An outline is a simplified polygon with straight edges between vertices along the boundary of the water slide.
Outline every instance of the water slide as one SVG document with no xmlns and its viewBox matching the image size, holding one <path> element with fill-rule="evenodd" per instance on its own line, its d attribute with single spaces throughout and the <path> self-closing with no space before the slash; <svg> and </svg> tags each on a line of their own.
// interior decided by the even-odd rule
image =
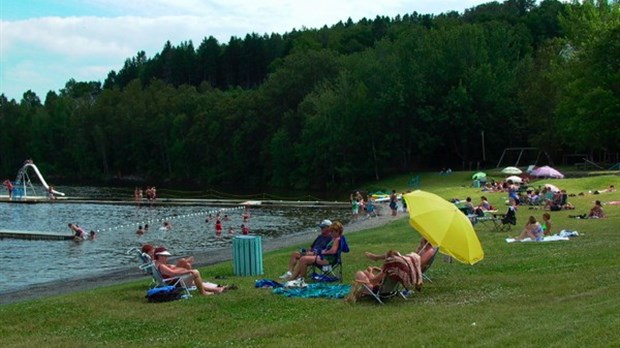
<svg viewBox="0 0 620 348">
<path fill-rule="evenodd" d="M 32 168 L 35 173 L 39 179 L 42 185 L 46 190 L 48 193 L 49 191 L 49 186 L 41 174 L 38 168 L 35 164 L 31 163 L 26 163 L 22 168 L 19 173 L 26 173 L 27 168 Z M 54 190 L 51 191 L 54 195 L 65 196 L 65 194 L 61 192 Z"/>
</svg>

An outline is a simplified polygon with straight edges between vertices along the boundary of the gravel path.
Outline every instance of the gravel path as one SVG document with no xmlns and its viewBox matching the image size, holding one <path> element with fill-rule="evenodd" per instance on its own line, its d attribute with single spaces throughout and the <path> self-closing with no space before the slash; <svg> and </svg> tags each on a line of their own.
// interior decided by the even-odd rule
<svg viewBox="0 0 620 348">
<path fill-rule="evenodd" d="M 0 305 L 31 300 L 103 287 L 136 280 L 144 276 L 137 266 L 101 275 L 78 278 L 32 285 L 25 289 L 3 293 L 0 297 Z M 269 239 L 263 240 L 263 252 L 276 250 L 295 245 L 301 245 L 312 241 L 315 235 L 309 232 L 292 235 L 285 238 Z M 397 219 L 404 218 L 408 214 L 400 213 L 396 218 L 389 215 L 381 215 L 375 218 L 365 218 L 345 225 L 345 235 L 383 225 Z M 232 260 L 232 248 L 223 248 L 218 250 L 195 254 L 195 265 L 198 267 Z"/>
</svg>

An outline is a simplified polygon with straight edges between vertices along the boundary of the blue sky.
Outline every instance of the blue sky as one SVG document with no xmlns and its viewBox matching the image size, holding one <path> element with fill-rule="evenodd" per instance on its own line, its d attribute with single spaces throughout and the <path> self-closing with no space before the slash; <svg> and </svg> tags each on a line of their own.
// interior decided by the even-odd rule
<svg viewBox="0 0 620 348">
<path fill-rule="evenodd" d="M 460 12 L 487 1 L 473 0 L 247 0 L 19 0 L 0 0 L 0 94 L 19 101 L 25 91 L 33 90 L 43 102 L 48 91 L 59 91 L 71 77 L 78 81 L 103 81 L 111 70 L 119 70 L 127 58 L 134 57 L 138 51 L 144 50 L 149 58 L 159 52 L 168 40 L 174 45 L 190 40 L 198 47 L 204 37 L 213 36 L 223 43 L 227 43 L 231 36 L 243 37 L 248 33 L 284 33 L 296 28 L 317 28 L 350 19 L 357 21 L 362 18 L 373 18 L 379 15 L 392 17 L 414 12 L 436 14 L 453 10 Z"/>
</svg>

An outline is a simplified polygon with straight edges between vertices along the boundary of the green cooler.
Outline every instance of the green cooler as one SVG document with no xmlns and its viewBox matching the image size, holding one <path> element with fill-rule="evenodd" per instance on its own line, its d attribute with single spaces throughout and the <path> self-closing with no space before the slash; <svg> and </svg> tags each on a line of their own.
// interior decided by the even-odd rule
<svg viewBox="0 0 620 348">
<path fill-rule="evenodd" d="M 238 276 L 263 275 L 262 245 L 261 236 L 236 236 L 233 240 L 233 254 L 234 274 Z"/>
</svg>

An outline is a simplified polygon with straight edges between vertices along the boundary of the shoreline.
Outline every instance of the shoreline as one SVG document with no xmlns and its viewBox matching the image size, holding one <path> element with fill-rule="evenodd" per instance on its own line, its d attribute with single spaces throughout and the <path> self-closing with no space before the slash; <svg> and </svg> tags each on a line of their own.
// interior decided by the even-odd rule
<svg viewBox="0 0 620 348">
<path fill-rule="evenodd" d="M 138 261 L 136 266 L 94 276 L 89 276 L 55 281 L 31 285 L 26 288 L 5 292 L 0 295 L 0 305 L 30 301 L 55 296 L 90 290 L 97 288 L 130 282 L 149 277 L 138 269 Z M 386 214 L 371 218 L 363 218 L 345 225 L 345 235 L 377 227 L 408 216 L 407 212 L 401 212 L 395 217 L 389 216 L 389 209 Z M 282 238 L 263 240 L 263 253 L 311 242 L 318 231 L 300 233 Z M 232 260 L 232 248 L 223 248 L 194 254 L 196 267 L 202 267 Z"/>
</svg>

